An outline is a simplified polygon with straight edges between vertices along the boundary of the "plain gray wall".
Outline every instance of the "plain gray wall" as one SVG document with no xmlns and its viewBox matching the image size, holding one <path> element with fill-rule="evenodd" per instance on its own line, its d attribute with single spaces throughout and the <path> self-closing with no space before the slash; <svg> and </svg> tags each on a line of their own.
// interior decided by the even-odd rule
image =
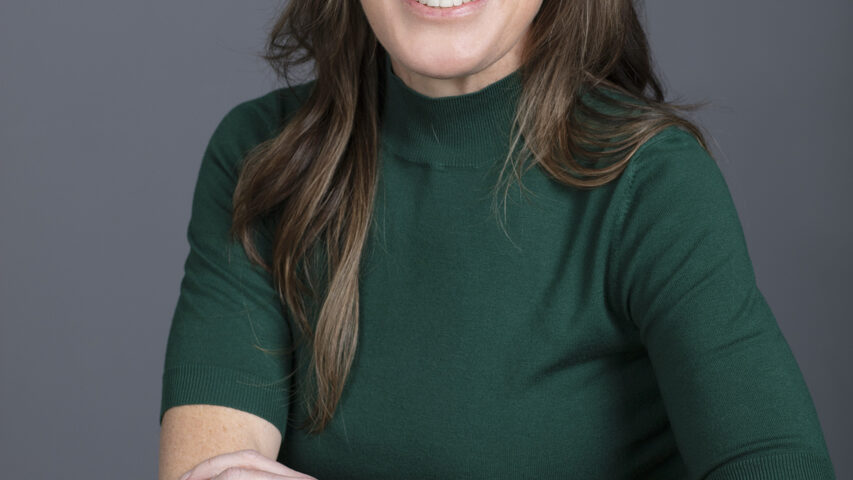
<svg viewBox="0 0 853 480">
<path fill-rule="evenodd" d="M 185 237 L 195 178 L 208 137 L 229 107 L 277 87 L 272 73 L 255 57 L 279 2 L 79 0 L 1 0 L 0 5 L 0 475 L 6 478 L 155 478 L 162 369 L 166 339 L 188 248 Z M 853 43 L 853 2 L 843 0 L 754 2 L 683 0 L 647 3 L 645 14 L 655 57 L 672 99 L 713 101 L 697 118 L 706 127 L 738 208 L 758 280 L 799 363 L 814 399 L 839 479 L 853 477 L 849 454 L 853 437 L 850 338 L 851 253 L 851 123 L 853 71 L 848 50 Z"/>
</svg>

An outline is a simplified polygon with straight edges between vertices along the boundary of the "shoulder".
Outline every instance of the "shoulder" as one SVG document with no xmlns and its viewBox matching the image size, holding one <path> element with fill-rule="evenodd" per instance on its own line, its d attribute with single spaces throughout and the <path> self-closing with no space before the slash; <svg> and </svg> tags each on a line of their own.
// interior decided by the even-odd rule
<svg viewBox="0 0 853 480">
<path fill-rule="evenodd" d="M 235 180 L 243 159 L 253 148 L 277 135 L 293 115 L 309 97 L 315 81 L 313 80 L 305 83 L 276 89 L 259 96 L 243 101 L 230 108 L 221 119 L 210 137 L 205 152 L 202 168 L 210 164 L 215 165 L 219 170 L 224 171 Z"/>
<path fill-rule="evenodd" d="M 683 128 L 676 126 L 668 126 L 654 135 L 644 143 L 640 147 L 635 155 L 635 159 L 654 157 L 668 151 L 677 150 L 683 155 L 711 157 L 709 154 L 694 135 Z"/>
<path fill-rule="evenodd" d="M 693 134 L 679 127 L 668 127 L 644 143 L 631 159 L 618 183 L 616 190 L 618 208 L 613 231 L 613 270 L 619 272 L 617 277 L 636 273 L 635 283 L 654 276 L 658 279 L 681 278 L 685 275 L 700 279 L 705 269 L 728 265 L 742 278 L 750 278 L 750 264 L 744 235 L 735 203 L 723 174 L 713 157 L 700 143 Z"/>
<path fill-rule="evenodd" d="M 687 235 L 690 230 L 705 232 L 699 238 L 713 231 L 730 233 L 739 240 L 741 235 L 738 215 L 729 187 L 721 170 L 712 156 L 692 133 L 679 127 L 668 127 L 655 135 L 641 146 L 630 161 L 619 182 L 620 208 L 620 221 L 623 228 L 629 224 L 643 225 L 646 229 L 659 228 L 671 235 Z"/>
<path fill-rule="evenodd" d="M 214 133 L 213 140 L 223 142 L 233 141 L 243 145 L 259 143 L 277 134 L 280 130 L 311 94 L 315 80 L 304 83 L 276 89 L 259 96 L 245 100 L 230 108 L 221 120 Z"/>
<path fill-rule="evenodd" d="M 278 134 L 287 121 L 307 99 L 314 81 L 302 84 L 278 89 L 239 103 L 231 108 L 221 119 L 209 139 L 203 155 L 196 182 L 196 217 L 203 218 L 210 202 L 220 204 L 223 209 L 227 208 L 236 185 L 246 156 L 253 148 Z"/>
<path fill-rule="evenodd" d="M 691 132 L 677 126 L 669 126 L 656 134 L 641 145 L 631 159 L 624 173 L 627 182 L 632 186 L 632 190 L 655 187 L 668 189 L 699 188 L 718 188 L 726 186 L 721 170 L 712 155 Z"/>
<path fill-rule="evenodd" d="M 679 170 L 714 167 L 715 163 L 710 154 L 697 137 L 683 126 L 671 125 L 658 131 L 642 143 L 631 156 L 623 176 L 630 178 L 639 172 L 657 168 L 663 168 Z M 636 116 L 648 116 L 648 105 L 645 99 L 634 97 L 613 89 L 599 87 L 582 93 L 580 102 L 584 107 L 579 109 L 581 117 L 589 115 L 593 117 L 592 122 L 609 122 L 614 119 L 627 119 Z M 675 174 L 675 170 L 668 173 Z"/>
</svg>

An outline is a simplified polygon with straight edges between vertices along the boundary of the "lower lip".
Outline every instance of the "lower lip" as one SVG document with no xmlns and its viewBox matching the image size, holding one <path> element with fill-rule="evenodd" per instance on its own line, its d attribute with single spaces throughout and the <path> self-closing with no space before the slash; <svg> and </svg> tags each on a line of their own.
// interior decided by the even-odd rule
<svg viewBox="0 0 853 480">
<path fill-rule="evenodd" d="M 417 14 L 423 17 L 432 19 L 453 18 L 463 17 L 472 14 L 477 11 L 486 4 L 488 0 L 475 0 L 458 6 L 445 8 L 431 7 L 422 4 L 415 0 L 402 0 Z"/>
</svg>

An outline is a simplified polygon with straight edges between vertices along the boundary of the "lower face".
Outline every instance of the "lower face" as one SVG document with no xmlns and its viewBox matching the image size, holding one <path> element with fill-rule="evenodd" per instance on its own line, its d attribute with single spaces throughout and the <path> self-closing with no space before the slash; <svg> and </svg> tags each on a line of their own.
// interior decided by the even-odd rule
<svg viewBox="0 0 853 480">
<path fill-rule="evenodd" d="M 391 58 L 394 70 L 404 81 L 423 93 L 452 94 L 475 90 L 501 78 L 514 70 L 520 65 L 523 40 L 543 0 L 398 0 L 361 0 L 362 7 L 374 33 Z"/>
</svg>

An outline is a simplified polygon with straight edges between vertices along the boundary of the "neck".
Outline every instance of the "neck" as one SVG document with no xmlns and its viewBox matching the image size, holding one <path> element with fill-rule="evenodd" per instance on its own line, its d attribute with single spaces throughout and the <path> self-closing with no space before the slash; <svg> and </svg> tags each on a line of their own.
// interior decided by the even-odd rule
<svg viewBox="0 0 853 480">
<path fill-rule="evenodd" d="M 439 167 L 480 167 L 502 161 L 509 151 L 513 122 L 522 87 L 520 68 L 476 91 L 463 94 L 439 97 L 430 97 L 410 87 L 394 72 L 386 52 L 384 80 L 385 85 L 382 112 L 382 143 L 384 148 L 397 156 L 412 161 Z"/>
</svg>

